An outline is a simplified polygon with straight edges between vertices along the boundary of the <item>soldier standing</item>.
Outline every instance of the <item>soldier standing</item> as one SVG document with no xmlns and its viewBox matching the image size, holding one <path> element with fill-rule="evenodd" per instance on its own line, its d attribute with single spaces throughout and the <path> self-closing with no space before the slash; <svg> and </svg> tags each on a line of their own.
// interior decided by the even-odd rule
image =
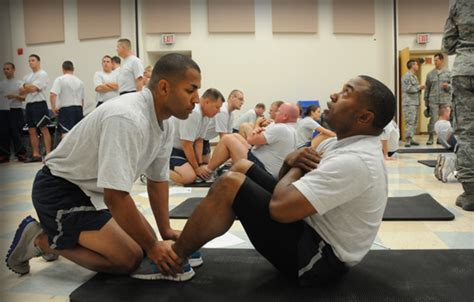
<svg viewBox="0 0 474 302">
<path fill-rule="evenodd" d="M 427 145 L 432 145 L 435 132 L 434 127 L 435 124 L 438 119 L 438 110 L 440 106 L 451 106 L 451 97 L 452 93 L 451 88 L 451 72 L 445 67 L 443 54 L 438 53 L 434 55 L 434 60 L 435 68 L 427 74 L 426 83 L 426 89 L 424 95 L 425 106 L 429 109 L 430 114 L 430 118 L 428 126 L 429 136 L 427 143 Z"/>
<path fill-rule="evenodd" d="M 462 184 L 464 192 L 456 198 L 456 205 L 468 211 L 474 211 L 474 111 L 474 10 L 474 2 L 471 0 L 456 0 L 450 8 L 449 15 L 444 28 L 443 47 L 446 52 L 450 55 L 456 54 L 452 74 L 453 98 L 455 121 L 455 135 L 458 141 L 456 168 L 458 173 L 457 178 Z"/>
<path fill-rule="evenodd" d="M 425 85 L 420 85 L 416 73 L 419 68 L 418 62 L 412 59 L 407 62 L 407 68 L 410 70 L 406 73 L 405 73 L 402 79 L 402 92 L 403 90 L 402 101 L 403 110 L 405 121 L 405 147 L 409 147 L 412 145 L 420 145 L 416 141 L 412 140 L 415 133 L 415 129 L 417 124 L 418 112 L 420 101 L 420 93 L 425 87 Z"/>
</svg>

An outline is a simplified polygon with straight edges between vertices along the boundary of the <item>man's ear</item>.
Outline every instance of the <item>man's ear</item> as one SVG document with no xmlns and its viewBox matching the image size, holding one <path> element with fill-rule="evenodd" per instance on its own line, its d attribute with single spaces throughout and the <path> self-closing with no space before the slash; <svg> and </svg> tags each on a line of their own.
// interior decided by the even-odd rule
<svg viewBox="0 0 474 302">
<path fill-rule="evenodd" d="M 155 87 L 155 93 L 162 96 L 167 96 L 170 92 L 170 84 L 167 80 L 163 79 L 161 79 Z"/>
<path fill-rule="evenodd" d="M 360 114 L 358 118 L 358 122 L 359 122 L 366 125 L 373 125 L 373 122 L 375 118 L 375 114 L 371 111 L 365 110 L 364 112 Z"/>
</svg>

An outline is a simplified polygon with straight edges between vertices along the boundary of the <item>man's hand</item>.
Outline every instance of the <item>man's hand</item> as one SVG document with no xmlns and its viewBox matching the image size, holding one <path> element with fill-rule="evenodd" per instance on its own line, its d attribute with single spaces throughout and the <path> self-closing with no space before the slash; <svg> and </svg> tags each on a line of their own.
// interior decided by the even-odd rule
<svg viewBox="0 0 474 302">
<path fill-rule="evenodd" d="M 423 90 L 427 87 L 423 84 L 419 86 L 420 91 L 421 90 Z"/>
<path fill-rule="evenodd" d="M 266 130 L 264 129 L 266 128 L 258 127 L 256 128 L 252 131 L 252 135 L 256 135 Z"/>
<path fill-rule="evenodd" d="M 204 166 L 200 166 L 197 168 L 195 170 L 196 175 L 205 180 L 209 179 L 211 175 L 212 171 L 210 171 L 207 167 L 207 166 L 202 165 Z"/>
<path fill-rule="evenodd" d="M 267 120 L 263 117 L 258 117 L 255 123 L 255 127 L 257 128 L 258 127 L 263 127 L 263 123 L 267 122 L 265 121 Z"/>
<path fill-rule="evenodd" d="M 384 159 L 388 161 L 396 160 L 396 158 L 392 157 L 387 156 L 389 155 L 384 155 Z"/>
<path fill-rule="evenodd" d="M 445 82 L 442 83 L 442 88 L 444 89 L 448 89 L 449 87 L 449 83 Z"/>
<path fill-rule="evenodd" d="M 50 110 L 56 115 L 58 115 L 60 110 L 56 107 L 55 107 Z"/>
<path fill-rule="evenodd" d="M 320 154 L 316 152 L 313 148 L 308 147 L 302 148 L 292 152 L 286 157 L 285 162 L 288 166 L 292 167 L 299 168 L 305 173 L 306 173 L 316 168 L 319 163 L 321 159 Z"/>
<path fill-rule="evenodd" d="M 172 248 L 174 241 L 168 240 L 163 241 L 157 241 L 150 249 L 146 251 L 147 256 L 154 262 L 156 263 L 161 272 L 165 275 L 171 275 L 175 277 L 177 273 L 181 273 L 182 269 L 181 265 L 182 263 L 179 257 Z"/>
<path fill-rule="evenodd" d="M 181 231 L 172 229 L 171 228 L 165 231 L 160 233 L 164 241 L 165 240 L 170 240 L 177 241 L 180 235 L 181 235 Z"/>
</svg>

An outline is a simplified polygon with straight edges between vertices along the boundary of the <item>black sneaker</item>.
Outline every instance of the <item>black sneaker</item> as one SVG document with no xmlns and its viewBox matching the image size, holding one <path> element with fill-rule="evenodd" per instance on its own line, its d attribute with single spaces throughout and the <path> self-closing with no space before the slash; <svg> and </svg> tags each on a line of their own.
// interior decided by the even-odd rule
<svg viewBox="0 0 474 302">
<path fill-rule="evenodd" d="M 42 157 L 40 156 L 36 157 L 31 157 L 25 160 L 24 163 L 29 163 L 40 162 L 42 161 Z"/>
</svg>

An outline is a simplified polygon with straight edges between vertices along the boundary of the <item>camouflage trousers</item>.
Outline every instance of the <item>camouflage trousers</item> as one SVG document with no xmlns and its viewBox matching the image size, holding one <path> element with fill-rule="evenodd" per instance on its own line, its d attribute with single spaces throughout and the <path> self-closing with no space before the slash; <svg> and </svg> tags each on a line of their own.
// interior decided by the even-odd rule
<svg viewBox="0 0 474 302">
<path fill-rule="evenodd" d="M 403 105 L 403 111 L 405 122 L 405 137 L 409 137 L 413 138 L 417 126 L 418 114 L 418 110 L 419 106 L 417 105 Z"/>
<path fill-rule="evenodd" d="M 452 106 L 452 104 L 450 103 L 431 103 L 431 101 L 429 105 L 431 116 L 428 125 L 428 130 L 429 134 L 435 134 L 434 126 L 436 122 L 437 122 L 439 118 L 438 114 L 439 110 L 439 107 L 444 105 L 447 106 Z"/>
<path fill-rule="evenodd" d="M 453 101 L 455 125 L 455 134 L 458 142 L 457 147 L 457 155 L 456 168 L 458 172 L 458 180 L 462 183 L 474 183 L 474 76 L 456 76 L 452 78 L 453 94 Z"/>
</svg>

